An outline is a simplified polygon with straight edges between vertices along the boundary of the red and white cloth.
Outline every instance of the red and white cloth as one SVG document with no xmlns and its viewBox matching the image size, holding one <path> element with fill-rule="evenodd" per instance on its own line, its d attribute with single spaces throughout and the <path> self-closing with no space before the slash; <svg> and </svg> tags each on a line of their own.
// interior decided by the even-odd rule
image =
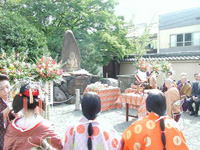
<svg viewBox="0 0 200 150">
<path fill-rule="evenodd" d="M 121 94 L 120 88 L 116 87 L 109 87 L 101 89 L 96 89 L 86 88 L 84 92 L 84 94 L 88 92 L 95 92 L 99 95 L 101 102 L 101 111 L 104 111 L 112 109 L 121 108 L 122 108 L 122 105 L 118 103 L 116 103 L 117 100 Z"/>
<path fill-rule="evenodd" d="M 141 118 L 146 117 L 147 113 L 146 106 L 146 100 L 147 96 L 146 94 L 142 95 L 144 94 L 127 93 L 126 94 L 122 94 L 118 99 L 117 102 L 122 103 L 127 103 L 129 104 L 129 108 L 136 109 L 138 110 L 138 117 Z"/>
</svg>

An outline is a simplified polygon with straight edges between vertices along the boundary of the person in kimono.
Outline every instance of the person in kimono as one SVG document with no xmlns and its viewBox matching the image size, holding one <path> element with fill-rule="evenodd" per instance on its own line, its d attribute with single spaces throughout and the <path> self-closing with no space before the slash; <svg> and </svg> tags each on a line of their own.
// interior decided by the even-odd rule
<svg viewBox="0 0 200 150">
<path fill-rule="evenodd" d="M 122 142 L 123 150 L 189 150 L 188 145 L 187 147 L 186 141 L 182 132 L 178 124 L 171 118 L 166 115 L 166 99 L 163 93 L 157 90 L 153 90 L 155 91 L 150 92 L 146 100 L 146 107 L 148 111 L 148 116 L 142 119 L 143 120 L 138 120 L 132 123 L 124 132 L 122 136 Z"/>
<path fill-rule="evenodd" d="M 4 139 L 4 150 L 25 150 L 37 148 L 45 149 L 49 149 L 54 148 L 58 150 L 62 150 L 63 148 L 62 140 L 58 137 L 54 130 L 53 124 L 52 124 L 41 116 L 35 113 L 36 106 L 37 108 L 38 106 L 40 110 L 45 107 L 44 106 L 43 100 L 40 98 L 42 97 L 41 93 L 42 93 L 38 85 L 33 83 L 28 83 L 26 84 L 21 86 L 19 93 L 16 93 L 16 96 L 14 97 L 13 104 L 13 109 L 15 113 L 17 113 L 22 110 L 23 114 L 23 116 L 15 119 L 10 123 L 5 134 Z"/>
<path fill-rule="evenodd" d="M 97 149 L 106 150 L 119 150 L 120 148 L 120 137 L 113 127 L 109 126 L 108 122 L 103 122 L 99 121 L 97 117 L 100 112 L 101 108 L 101 102 L 99 97 L 96 93 L 92 92 L 87 92 L 83 97 L 81 104 L 82 109 L 83 117 L 80 121 L 68 127 L 67 128 L 65 135 L 64 150 L 99 150 Z"/>
<path fill-rule="evenodd" d="M 167 108 L 167 115 L 172 118 L 173 117 L 172 110 L 173 103 L 174 103 L 178 100 L 180 100 L 180 95 L 179 91 L 175 86 L 174 88 L 174 84 L 173 80 L 172 80 L 168 78 L 167 80 L 166 78 L 165 84 L 168 90 L 165 93 Z M 174 106 L 173 108 L 173 112 L 175 113 L 179 113 L 180 111 L 180 107 L 182 106 Z M 180 117 L 180 115 L 177 115 L 175 119 L 178 123 L 178 121 Z"/>
<path fill-rule="evenodd" d="M 181 82 L 178 86 L 179 92 L 180 92 L 181 98 L 184 102 L 182 106 L 184 112 L 185 111 L 187 110 L 187 106 L 186 103 L 190 97 L 191 96 L 192 88 L 190 84 L 188 83 L 187 78 L 186 76 L 182 76 L 181 78 Z"/>
<path fill-rule="evenodd" d="M 8 104 L 8 97 L 10 90 L 10 84 L 9 82 L 10 80 L 8 76 L 1 74 L 0 77 L 0 150 L 3 150 L 4 136 L 4 135 L 6 131 L 6 129 L 10 121 L 10 120 L 14 119 L 14 115 L 12 113 L 11 109 Z"/>
<path fill-rule="evenodd" d="M 190 112 L 191 117 L 193 115 L 196 117 L 198 117 L 198 113 L 200 104 L 200 74 L 197 75 L 197 80 L 192 83 L 192 90 L 191 97 L 187 102 L 188 109 Z M 195 110 L 192 105 L 194 102 L 195 104 Z"/>
<path fill-rule="evenodd" d="M 162 88 L 162 92 L 165 93 L 167 91 L 167 87 L 165 85 L 165 81 Z M 172 77 L 172 72 L 170 71 L 169 70 L 166 74 L 166 79 L 168 79 L 171 75 Z"/>
<path fill-rule="evenodd" d="M 157 82 L 156 75 L 155 71 L 154 71 L 152 66 L 150 64 L 147 69 L 148 71 L 146 73 L 149 85 L 149 88 L 152 89 L 157 89 Z"/>
</svg>

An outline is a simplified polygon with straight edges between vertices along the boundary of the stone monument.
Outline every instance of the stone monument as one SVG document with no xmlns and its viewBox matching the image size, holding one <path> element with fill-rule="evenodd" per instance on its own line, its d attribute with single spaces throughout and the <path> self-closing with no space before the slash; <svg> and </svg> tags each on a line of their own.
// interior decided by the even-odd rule
<svg viewBox="0 0 200 150">
<path fill-rule="evenodd" d="M 65 64 L 63 68 L 66 72 L 71 72 L 75 71 L 80 70 L 81 62 L 81 57 L 80 52 L 78 46 L 76 42 L 76 40 L 72 32 L 73 31 L 67 30 L 65 33 L 64 41 L 61 55 L 61 59 Z"/>
<path fill-rule="evenodd" d="M 66 31 L 65 34 L 63 46 L 63 47 L 61 55 L 61 59 L 64 64 L 65 64 L 63 68 L 64 71 L 63 76 L 64 82 L 59 83 L 54 83 L 54 101 L 57 103 L 61 103 L 64 101 L 67 103 L 74 103 L 74 97 L 76 89 L 80 89 L 80 94 L 83 94 L 84 90 L 85 90 L 86 86 L 90 84 L 100 80 L 100 76 L 96 76 L 91 74 L 83 69 L 79 68 L 81 67 L 81 56 L 74 36 L 72 32 L 73 31 Z"/>
</svg>

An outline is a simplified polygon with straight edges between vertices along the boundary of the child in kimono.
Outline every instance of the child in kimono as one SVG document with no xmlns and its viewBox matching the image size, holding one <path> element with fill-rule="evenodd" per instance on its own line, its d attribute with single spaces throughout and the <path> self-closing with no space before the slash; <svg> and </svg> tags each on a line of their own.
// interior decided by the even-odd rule
<svg viewBox="0 0 200 150">
<path fill-rule="evenodd" d="M 99 97 L 96 93 L 92 92 L 87 92 L 83 97 L 82 104 L 81 102 L 83 117 L 79 122 L 74 125 L 68 127 L 65 136 L 64 150 L 101 150 L 99 149 L 106 150 L 116 150 L 120 149 L 120 138 L 117 132 L 111 127 L 109 127 L 107 122 L 101 123 L 98 121 L 97 116 L 101 109 L 101 102 Z"/>
<path fill-rule="evenodd" d="M 142 119 L 135 122 L 130 126 L 126 129 L 122 136 L 123 150 L 177 150 L 189 150 L 182 132 L 180 128 L 176 122 L 171 118 L 167 116 L 166 115 L 166 99 L 163 93 L 159 91 L 152 91 L 148 96 L 146 100 L 146 107 L 149 113 L 148 116 Z"/>
</svg>

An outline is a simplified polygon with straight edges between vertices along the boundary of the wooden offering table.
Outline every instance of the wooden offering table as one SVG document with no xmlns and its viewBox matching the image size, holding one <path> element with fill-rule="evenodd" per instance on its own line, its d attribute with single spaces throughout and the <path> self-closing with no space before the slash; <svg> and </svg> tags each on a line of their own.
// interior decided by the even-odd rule
<svg viewBox="0 0 200 150">
<path fill-rule="evenodd" d="M 127 88 L 129 89 L 126 89 L 124 94 L 123 94 L 118 98 L 117 102 L 122 103 L 126 103 L 126 121 L 128 121 L 128 117 L 131 116 L 129 117 L 141 118 L 145 117 L 147 115 L 146 104 L 146 99 L 148 95 L 151 91 L 158 90 L 156 89 L 146 89 L 144 90 L 144 94 L 142 93 L 137 93 L 137 89 Z M 137 116 L 133 115 L 129 115 L 129 108 L 132 109 L 136 109 L 138 110 L 138 114 Z"/>
<path fill-rule="evenodd" d="M 101 100 L 101 111 L 104 111 L 117 108 L 122 108 L 122 104 L 116 102 L 119 97 L 121 94 L 120 88 L 116 87 L 111 87 L 110 86 L 100 89 L 92 89 L 88 87 L 86 88 L 84 93 L 92 91 L 97 93 L 99 96 Z"/>
<path fill-rule="evenodd" d="M 146 104 L 146 99 L 147 95 L 145 93 L 144 95 L 140 94 L 130 93 L 125 93 L 127 94 L 123 94 L 118 98 L 117 102 L 122 103 L 126 103 L 126 121 L 128 121 L 128 117 L 131 116 L 129 117 L 141 118 L 146 116 L 147 115 Z M 134 109 L 137 109 L 138 111 L 138 116 L 130 115 L 129 114 L 129 109 L 130 107 Z"/>
</svg>

